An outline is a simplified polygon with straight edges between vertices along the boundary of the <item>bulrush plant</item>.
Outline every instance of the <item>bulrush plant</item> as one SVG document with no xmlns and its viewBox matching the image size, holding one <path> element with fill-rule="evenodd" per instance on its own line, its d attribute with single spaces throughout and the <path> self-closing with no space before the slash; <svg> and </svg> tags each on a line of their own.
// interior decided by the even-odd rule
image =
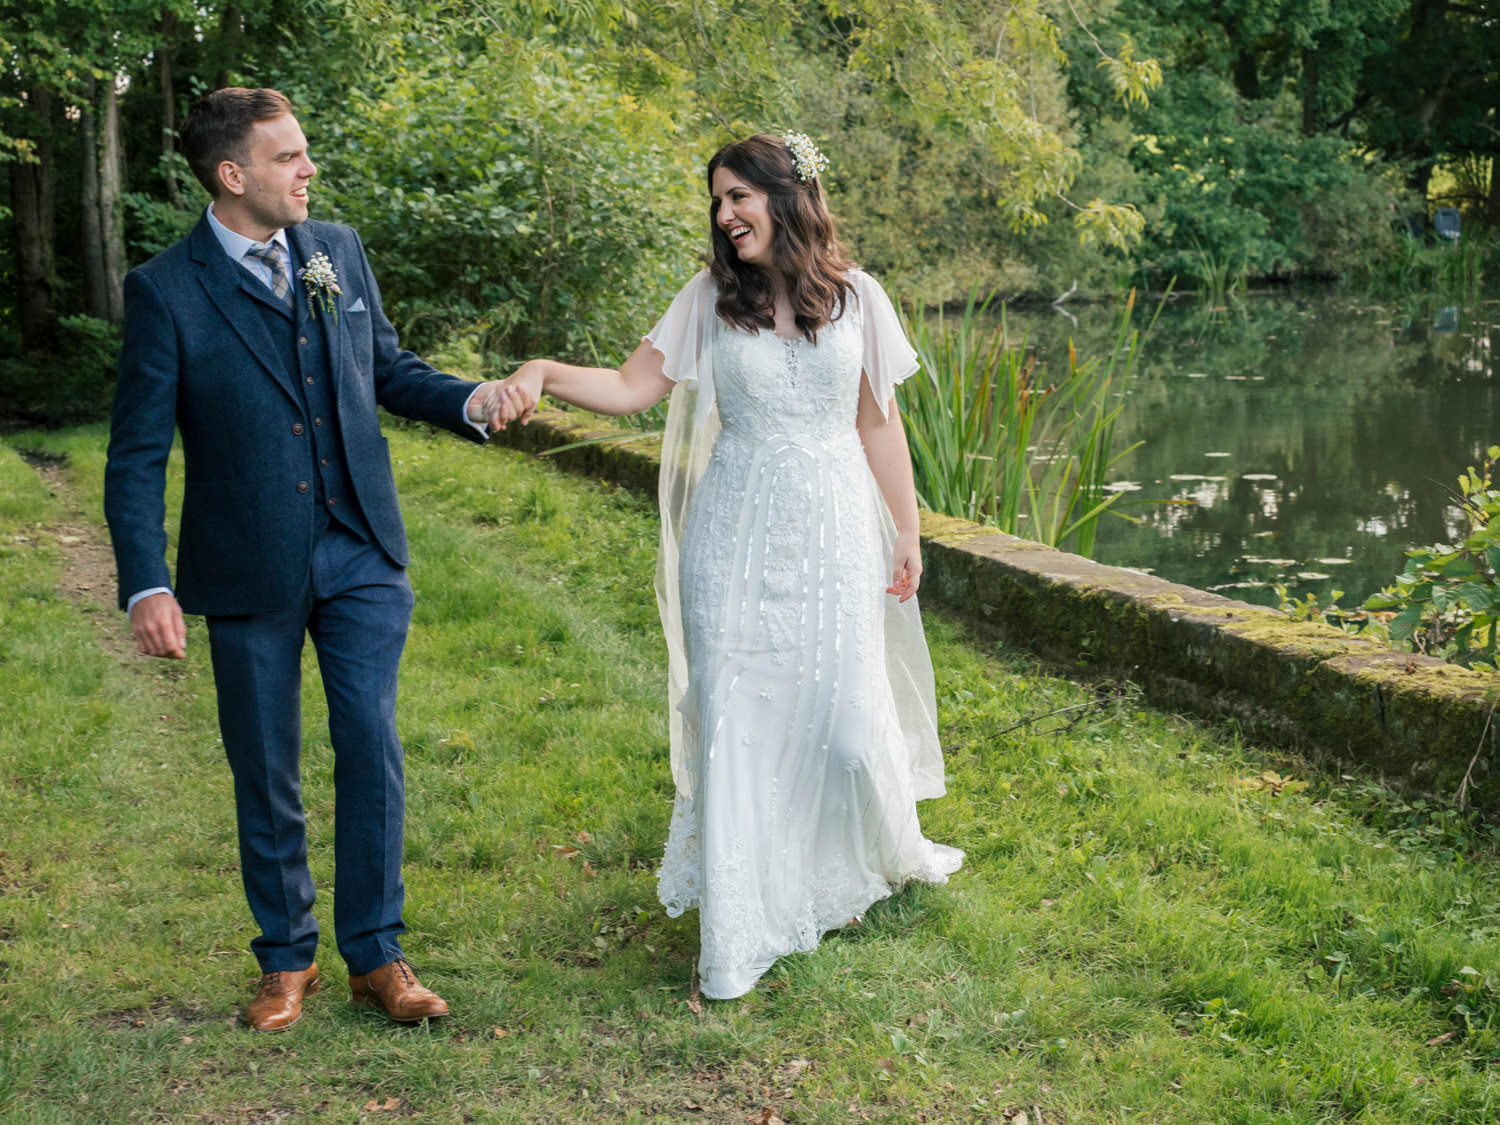
<svg viewBox="0 0 1500 1125">
<path fill-rule="evenodd" d="M 1011 339 L 1003 306 L 993 315 L 994 293 L 981 300 L 976 291 L 956 319 L 920 306 L 903 320 L 926 377 L 906 381 L 899 389 L 920 503 L 932 510 L 991 525 L 1056 547 L 1075 536 L 1074 550 L 1091 554 L 1099 520 L 1114 507 L 1121 495 L 1104 490 L 1110 469 L 1140 443 L 1115 452 L 1115 428 L 1122 406 L 1115 388 L 1127 385 L 1138 359 L 1141 333 L 1132 327 L 1135 293 L 1133 289 L 1119 316 L 1113 345 L 1106 358 L 1080 360 L 1071 341 L 1063 377 L 1051 383 L 1025 342 Z"/>
</svg>

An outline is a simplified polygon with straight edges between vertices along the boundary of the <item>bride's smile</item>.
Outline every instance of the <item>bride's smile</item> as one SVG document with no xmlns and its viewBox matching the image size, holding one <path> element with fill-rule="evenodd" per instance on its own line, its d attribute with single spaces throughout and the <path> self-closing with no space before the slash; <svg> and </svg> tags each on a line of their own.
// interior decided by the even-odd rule
<svg viewBox="0 0 1500 1125">
<path fill-rule="evenodd" d="M 730 169 L 721 167 L 715 171 L 712 183 L 712 204 L 715 224 L 729 240 L 741 261 L 764 268 L 772 262 L 775 223 L 770 214 L 768 194 L 747 184 Z"/>
</svg>

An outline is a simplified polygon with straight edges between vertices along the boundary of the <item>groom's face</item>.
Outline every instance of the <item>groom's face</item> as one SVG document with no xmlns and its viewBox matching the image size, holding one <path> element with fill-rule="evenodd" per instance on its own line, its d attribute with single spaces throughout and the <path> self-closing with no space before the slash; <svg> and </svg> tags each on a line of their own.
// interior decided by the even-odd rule
<svg viewBox="0 0 1500 1125">
<path fill-rule="evenodd" d="M 307 141 L 295 117 L 285 115 L 254 123 L 247 145 L 248 164 L 239 166 L 240 184 L 239 205 L 256 225 L 270 231 L 302 223 L 308 216 L 308 186 L 317 170 L 309 156 Z"/>
</svg>

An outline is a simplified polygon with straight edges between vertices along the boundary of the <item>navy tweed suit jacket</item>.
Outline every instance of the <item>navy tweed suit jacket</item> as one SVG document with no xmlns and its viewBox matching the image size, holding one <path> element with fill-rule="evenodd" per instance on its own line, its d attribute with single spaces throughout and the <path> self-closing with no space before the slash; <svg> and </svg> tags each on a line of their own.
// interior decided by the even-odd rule
<svg viewBox="0 0 1500 1125">
<path fill-rule="evenodd" d="M 125 318 L 105 485 L 105 507 L 118 565 L 121 608 L 132 594 L 154 587 L 173 587 L 184 612 L 216 616 L 267 612 L 283 608 L 300 595 L 308 575 L 318 515 L 315 511 L 313 442 L 303 426 L 303 400 L 255 302 L 273 300 L 267 287 L 225 253 L 204 216 L 186 238 L 131 272 L 125 280 Z M 377 406 L 481 442 L 484 438 L 463 420 L 463 405 L 477 384 L 439 372 L 401 346 L 385 314 L 361 241 L 349 227 L 310 220 L 286 230 L 301 259 L 321 250 L 334 263 L 342 292 L 337 325 L 325 318 L 328 357 L 346 463 L 361 510 L 379 546 L 399 566 L 410 562 L 386 441 L 380 431 Z M 185 478 L 175 586 L 166 563 L 164 475 L 175 429 L 181 433 Z M 306 301 L 305 290 L 294 281 L 295 298 Z"/>
</svg>

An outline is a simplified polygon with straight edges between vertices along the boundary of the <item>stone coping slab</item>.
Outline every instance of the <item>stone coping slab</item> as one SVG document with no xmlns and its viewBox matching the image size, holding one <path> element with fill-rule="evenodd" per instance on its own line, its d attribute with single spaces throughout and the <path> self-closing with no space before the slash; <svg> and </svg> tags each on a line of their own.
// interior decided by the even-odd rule
<svg viewBox="0 0 1500 1125">
<path fill-rule="evenodd" d="M 1500 815 L 1500 722 L 1490 722 L 1500 693 L 1500 677 L 1401 652 L 1321 623 L 1295 623 L 1280 612 L 1083 558 L 960 519 L 922 512 L 923 598 L 957 613 L 987 632 L 1076 672 L 1129 678 L 1158 703 L 1213 717 L 1230 717 L 1255 736 L 1295 747 L 1334 766 L 1347 764 L 1373 771 L 1384 782 L 1451 800 L 1467 774 L 1469 800 L 1487 813 Z M 499 436 L 510 446 L 551 454 L 560 464 L 653 493 L 659 469 L 659 440 L 565 411 L 549 410 Z"/>
</svg>

